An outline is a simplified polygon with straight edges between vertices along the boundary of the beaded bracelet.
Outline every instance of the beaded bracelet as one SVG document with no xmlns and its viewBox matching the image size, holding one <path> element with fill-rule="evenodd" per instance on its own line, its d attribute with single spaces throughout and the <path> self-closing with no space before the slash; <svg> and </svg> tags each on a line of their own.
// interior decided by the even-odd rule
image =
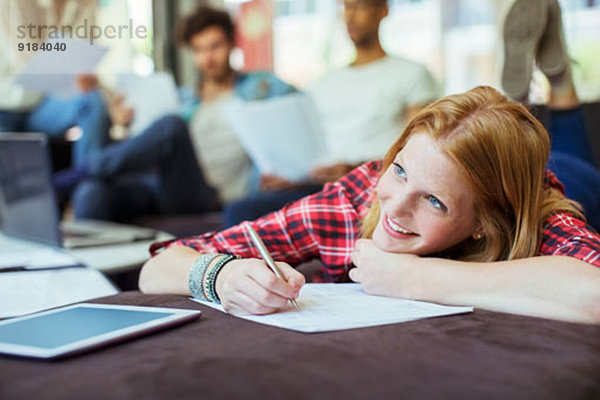
<svg viewBox="0 0 600 400">
<path fill-rule="evenodd" d="M 205 277 L 206 271 L 211 262 L 217 257 L 222 256 L 219 254 L 202 254 L 195 260 L 190 271 L 188 279 L 188 283 L 190 292 L 192 297 L 204 300 L 210 301 L 206 295 L 206 293 L 203 288 L 203 282 Z"/>
<path fill-rule="evenodd" d="M 221 261 L 228 256 L 220 254 L 219 257 L 220 257 L 211 267 L 207 269 L 202 279 L 202 286 L 204 294 L 208 301 L 215 302 L 214 296 L 212 294 L 210 278 L 211 276 L 211 271 L 219 265 Z"/>
<path fill-rule="evenodd" d="M 229 255 L 225 255 L 215 263 L 213 267 L 206 274 L 204 282 L 204 286 L 207 290 L 208 297 L 211 299 L 210 301 L 220 304 L 220 300 L 216 292 L 216 280 L 219 273 L 227 263 L 233 260 L 239 259 L 239 256 Z"/>
<path fill-rule="evenodd" d="M 216 258 L 214 258 L 209 264 L 202 277 L 201 282 L 202 290 L 205 297 L 207 301 L 214 302 L 214 298 L 211 294 L 211 290 L 209 282 L 209 275 L 212 269 L 218 264 L 220 259 L 222 259 L 228 255 L 222 254 L 218 254 Z M 214 260 L 218 260 L 215 263 Z"/>
</svg>

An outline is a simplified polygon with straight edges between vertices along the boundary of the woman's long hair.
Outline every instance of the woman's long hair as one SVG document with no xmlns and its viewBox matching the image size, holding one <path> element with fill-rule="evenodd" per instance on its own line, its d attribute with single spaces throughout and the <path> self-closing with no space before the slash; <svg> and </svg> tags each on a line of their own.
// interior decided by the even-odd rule
<svg viewBox="0 0 600 400">
<path fill-rule="evenodd" d="M 383 160 L 382 172 L 386 171 L 400 150 L 404 147 L 411 135 L 418 133 L 428 134 L 441 144 L 441 151 L 454 161 L 475 192 L 475 207 L 476 215 L 483 228 L 483 238 L 479 240 L 469 239 L 439 255 L 462 260 L 481 261 L 509 260 L 534 256 L 539 252 L 543 221 L 551 215 L 563 211 L 583 219 L 579 204 L 566 198 L 557 190 L 545 184 L 545 172 L 550 150 L 549 136 L 540 122 L 521 104 L 511 101 L 491 87 L 480 86 L 462 94 L 448 96 L 433 103 L 421 110 L 409 123 Z M 380 218 L 379 204 L 376 197 L 369 212 L 362 221 L 361 236 L 370 238 Z"/>
</svg>

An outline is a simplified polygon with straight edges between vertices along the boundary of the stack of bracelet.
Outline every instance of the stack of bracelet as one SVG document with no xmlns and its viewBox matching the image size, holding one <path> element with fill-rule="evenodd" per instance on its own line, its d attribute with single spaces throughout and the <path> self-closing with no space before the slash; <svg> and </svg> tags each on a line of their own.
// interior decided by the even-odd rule
<svg viewBox="0 0 600 400">
<path fill-rule="evenodd" d="M 215 287 L 217 275 L 226 264 L 231 261 L 240 258 L 237 256 L 222 254 L 201 254 L 194 262 L 190 272 L 188 281 L 190 292 L 194 298 L 211 302 L 220 303 Z M 219 257 L 219 259 L 211 266 L 212 261 Z"/>
</svg>

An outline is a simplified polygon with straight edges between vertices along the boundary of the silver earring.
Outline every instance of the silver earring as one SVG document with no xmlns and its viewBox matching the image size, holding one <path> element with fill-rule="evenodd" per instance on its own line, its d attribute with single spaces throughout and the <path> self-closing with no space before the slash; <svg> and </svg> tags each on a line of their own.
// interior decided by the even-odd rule
<svg viewBox="0 0 600 400">
<path fill-rule="evenodd" d="M 481 240 L 483 238 L 483 234 L 481 233 L 477 233 L 473 235 L 473 238 L 476 240 Z"/>
</svg>

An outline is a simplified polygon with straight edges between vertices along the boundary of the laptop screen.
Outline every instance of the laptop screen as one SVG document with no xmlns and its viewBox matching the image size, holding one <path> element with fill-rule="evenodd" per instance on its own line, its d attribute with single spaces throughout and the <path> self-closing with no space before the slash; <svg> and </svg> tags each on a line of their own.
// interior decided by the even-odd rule
<svg viewBox="0 0 600 400">
<path fill-rule="evenodd" d="M 0 217 L 1 229 L 5 234 L 57 246 L 61 246 L 61 238 L 59 228 L 59 214 L 51 179 L 51 171 L 47 140 L 43 134 L 18 133 L 14 134 L 0 134 Z"/>
</svg>

